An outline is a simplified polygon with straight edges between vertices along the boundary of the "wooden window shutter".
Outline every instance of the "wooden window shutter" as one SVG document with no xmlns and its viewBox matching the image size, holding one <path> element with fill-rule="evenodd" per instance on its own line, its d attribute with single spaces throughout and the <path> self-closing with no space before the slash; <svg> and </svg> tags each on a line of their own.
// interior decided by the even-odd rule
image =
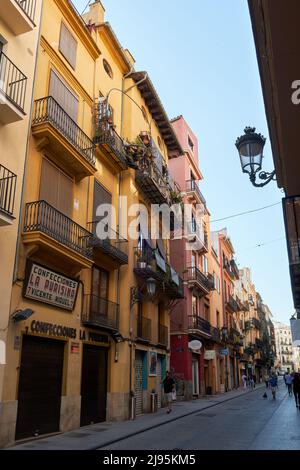
<svg viewBox="0 0 300 470">
<path fill-rule="evenodd" d="M 66 215 L 71 218 L 73 213 L 73 181 L 61 171 L 59 173 L 59 180 L 58 203 L 58 209 Z"/>
<path fill-rule="evenodd" d="M 102 187 L 99 183 L 95 181 L 94 190 L 94 199 L 93 220 L 96 221 L 101 220 L 101 217 L 97 217 L 96 215 L 97 207 L 102 204 L 111 204 L 112 202 L 112 198 L 111 194 Z"/>
<path fill-rule="evenodd" d="M 64 23 L 61 23 L 60 39 L 59 48 L 59 49 L 62 54 L 72 67 L 74 70 L 76 66 L 77 46 L 77 41 L 68 29 Z"/>
<path fill-rule="evenodd" d="M 73 210 L 73 181 L 58 168 L 47 159 L 43 157 L 40 186 L 40 199 L 44 200 L 66 215 L 71 218 Z"/>
<path fill-rule="evenodd" d="M 43 158 L 40 185 L 40 200 L 44 200 L 56 208 L 58 204 L 58 190 L 59 170 L 45 158 Z"/>
<path fill-rule="evenodd" d="M 49 87 L 49 96 L 52 96 L 70 117 L 76 122 L 78 118 L 78 99 L 71 91 L 67 86 L 62 78 L 58 76 L 58 74 L 53 70 L 51 70 L 50 80 Z"/>
</svg>

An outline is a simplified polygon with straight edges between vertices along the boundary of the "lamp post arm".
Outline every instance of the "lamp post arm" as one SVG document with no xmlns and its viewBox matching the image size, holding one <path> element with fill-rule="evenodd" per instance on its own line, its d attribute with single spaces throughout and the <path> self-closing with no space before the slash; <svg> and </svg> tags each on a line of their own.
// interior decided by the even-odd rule
<svg viewBox="0 0 300 470">
<path fill-rule="evenodd" d="M 115 87 L 115 88 L 110 89 L 107 95 L 106 96 L 105 100 L 108 102 L 109 97 L 112 92 L 114 91 L 118 91 L 129 98 L 140 110 L 145 118 L 149 127 L 150 137 L 152 133 L 151 125 L 151 123 L 148 119 L 146 115 L 145 117 L 144 114 L 143 110 L 139 104 L 127 93 L 132 87 L 131 88 L 124 91 L 125 90 L 120 89 Z"/>
<path fill-rule="evenodd" d="M 254 173 L 249 175 L 250 180 L 253 186 L 258 187 L 263 187 L 273 180 L 276 180 L 276 176 L 275 169 L 274 171 L 270 173 L 263 171 L 260 172 L 259 175 L 258 175 L 261 180 L 265 180 L 264 181 L 263 183 L 257 183 L 256 180 L 256 174 Z"/>
</svg>

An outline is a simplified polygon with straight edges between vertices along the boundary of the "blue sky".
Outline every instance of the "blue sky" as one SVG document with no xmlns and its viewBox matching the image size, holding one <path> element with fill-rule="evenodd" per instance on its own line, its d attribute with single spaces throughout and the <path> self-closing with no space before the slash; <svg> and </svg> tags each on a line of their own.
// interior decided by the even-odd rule
<svg viewBox="0 0 300 470">
<path fill-rule="evenodd" d="M 273 181 L 263 189 L 253 188 L 246 175 L 242 174 L 237 152 L 234 143 L 246 125 L 254 126 L 268 138 L 265 150 L 264 169 L 271 172 L 273 164 L 250 19 L 246 0 L 171 0 L 130 0 L 126 2 L 118 0 L 102 0 L 106 10 L 106 20 L 110 21 L 122 45 L 130 50 L 136 60 L 136 70 L 148 70 L 170 118 L 182 114 L 198 137 L 200 167 L 204 177 L 201 187 L 208 204 L 213 220 L 278 202 L 285 196 Z M 238 267 L 251 266 L 254 282 L 263 299 L 269 306 L 276 320 L 288 322 L 293 310 L 285 236 L 281 204 L 263 211 L 213 224 L 211 229 L 220 229 L 226 227 L 235 247 Z M 88 0 L 74 0 L 75 5 L 81 13 Z"/>
</svg>

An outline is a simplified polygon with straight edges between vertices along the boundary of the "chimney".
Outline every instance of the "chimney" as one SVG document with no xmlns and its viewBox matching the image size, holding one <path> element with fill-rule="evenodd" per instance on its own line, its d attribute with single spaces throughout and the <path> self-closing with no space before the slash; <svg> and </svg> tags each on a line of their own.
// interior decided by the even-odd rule
<svg viewBox="0 0 300 470">
<path fill-rule="evenodd" d="M 84 20 L 86 24 L 93 24 L 97 25 L 102 23 L 104 22 L 105 10 L 100 0 L 96 0 L 91 4 L 89 6 L 89 10 L 87 13 L 83 14 L 83 20 Z"/>
</svg>

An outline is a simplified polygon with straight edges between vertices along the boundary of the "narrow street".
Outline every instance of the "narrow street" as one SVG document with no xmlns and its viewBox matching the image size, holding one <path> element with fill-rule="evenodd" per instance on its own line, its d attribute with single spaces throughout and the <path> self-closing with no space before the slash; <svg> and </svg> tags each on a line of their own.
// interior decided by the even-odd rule
<svg viewBox="0 0 300 470">
<path fill-rule="evenodd" d="M 300 450 L 300 413 L 295 406 L 294 397 L 288 396 L 285 386 L 281 382 L 276 402 L 271 399 L 271 392 L 268 390 L 268 399 L 262 399 L 264 389 L 260 388 L 252 393 L 221 404 L 211 408 L 180 419 L 122 441 L 103 449 L 110 450 L 126 450 L 130 449 L 141 450 L 172 450 L 176 449 L 185 450 L 269 450 L 273 449 L 282 450 Z"/>
</svg>

